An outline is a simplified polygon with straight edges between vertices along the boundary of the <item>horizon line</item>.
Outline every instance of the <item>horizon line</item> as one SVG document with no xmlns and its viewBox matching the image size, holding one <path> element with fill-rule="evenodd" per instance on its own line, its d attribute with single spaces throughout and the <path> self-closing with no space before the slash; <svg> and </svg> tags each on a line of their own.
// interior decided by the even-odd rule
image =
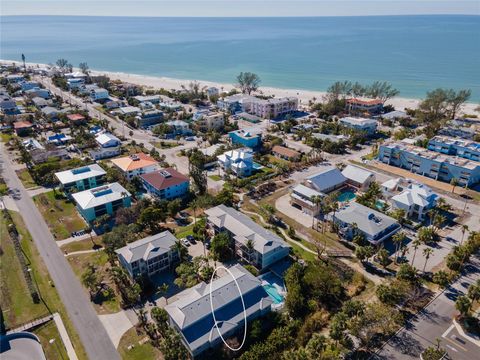
<svg viewBox="0 0 480 360">
<path fill-rule="evenodd" d="M 164 15 L 160 16 L 150 15 L 91 15 L 53 14 L 14 14 L 0 15 L 0 18 L 13 17 L 79 17 L 102 18 L 108 17 L 115 18 L 316 18 L 339 17 L 351 18 L 356 17 L 402 17 L 409 16 L 413 17 L 428 16 L 432 17 L 457 16 L 480 17 L 480 14 L 454 13 L 434 14 L 430 13 L 420 14 L 412 14 L 407 13 L 403 14 L 382 14 L 360 15 L 294 15 L 290 16 L 286 15 L 258 16 L 234 16 L 206 15 L 187 15 L 183 16 L 173 15 Z"/>
</svg>

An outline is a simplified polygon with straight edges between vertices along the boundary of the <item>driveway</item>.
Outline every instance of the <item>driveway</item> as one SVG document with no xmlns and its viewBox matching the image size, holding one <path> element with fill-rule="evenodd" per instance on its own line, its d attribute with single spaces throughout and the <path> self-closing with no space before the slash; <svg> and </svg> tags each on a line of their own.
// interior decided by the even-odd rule
<svg viewBox="0 0 480 360">
<path fill-rule="evenodd" d="M 279 211 L 288 217 L 298 222 L 309 229 L 312 225 L 312 216 L 311 216 L 296 208 L 290 205 L 290 194 L 285 195 L 280 197 L 276 200 L 275 205 L 278 211 Z"/>
<path fill-rule="evenodd" d="M 113 314 L 99 315 L 100 320 L 105 328 L 114 346 L 118 348 L 119 343 L 123 334 L 135 325 L 129 318 L 124 310 Z"/>
</svg>

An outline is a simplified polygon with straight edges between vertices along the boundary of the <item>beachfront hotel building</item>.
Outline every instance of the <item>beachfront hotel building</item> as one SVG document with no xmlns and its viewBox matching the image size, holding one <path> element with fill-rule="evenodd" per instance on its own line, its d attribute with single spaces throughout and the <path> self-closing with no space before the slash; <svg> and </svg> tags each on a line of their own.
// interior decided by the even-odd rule
<svg viewBox="0 0 480 360">
<path fill-rule="evenodd" d="M 406 169 L 414 173 L 429 177 L 441 181 L 450 182 L 453 178 L 457 179 L 459 186 L 465 186 L 470 187 L 480 182 L 480 162 L 475 161 L 460 157 L 437 152 L 420 147 L 400 142 L 394 142 L 387 144 L 382 144 L 379 148 L 379 152 L 378 159 L 384 163 Z"/>
<path fill-rule="evenodd" d="M 168 231 L 165 231 L 133 242 L 132 242 L 121 248 L 115 250 L 120 263 L 132 278 L 136 278 L 144 276 L 151 277 L 170 268 L 180 260 L 179 251 L 176 246 L 177 238 Z"/>
<path fill-rule="evenodd" d="M 247 216 L 233 208 L 224 205 L 220 205 L 204 211 L 207 216 L 208 226 L 212 229 L 215 234 L 225 232 L 229 234 L 234 250 L 235 255 L 244 261 L 254 266 L 262 272 L 274 264 L 288 256 L 290 251 L 290 247 L 283 239 L 259 225 Z M 248 249 L 248 243 L 250 239 L 253 243 L 253 249 Z"/>
<path fill-rule="evenodd" d="M 54 173 L 60 184 L 60 188 L 64 190 L 67 193 L 71 192 L 74 188 L 78 191 L 82 191 L 97 187 L 103 184 L 106 171 L 97 164 L 92 164 L 90 165 Z"/>
<path fill-rule="evenodd" d="M 86 221 L 90 223 L 99 217 L 107 214 L 113 216 L 118 209 L 123 207 L 127 208 L 131 206 L 131 194 L 117 182 L 105 185 L 72 194 L 73 199 L 79 212 Z"/>
<path fill-rule="evenodd" d="M 429 141 L 428 145 L 428 149 L 434 151 L 439 152 L 445 154 L 457 156 L 471 160 L 476 161 L 480 161 L 480 143 L 469 140 L 460 139 L 452 137 L 446 136 L 435 136 Z"/>
<path fill-rule="evenodd" d="M 265 99 L 260 99 L 253 96 L 242 94 L 238 94 L 230 96 L 218 100 L 217 105 L 220 109 L 234 113 L 244 112 L 266 119 L 274 119 L 286 114 L 287 114 L 297 111 L 298 107 L 298 98 L 294 97 L 273 98 Z"/>
<path fill-rule="evenodd" d="M 177 300 L 165 306 L 169 319 L 169 325 L 180 334 L 182 341 L 193 359 L 208 349 L 219 345 L 223 342 L 219 334 L 225 339 L 227 339 L 245 326 L 245 316 L 248 323 L 270 312 L 272 308 L 273 300 L 267 293 L 262 285 L 262 281 L 253 275 L 249 271 L 237 264 L 229 268 L 224 275 L 214 280 L 209 284 L 202 282 L 177 294 Z M 212 312 L 212 306 L 214 310 L 214 316 Z"/>
<path fill-rule="evenodd" d="M 355 98 L 351 98 L 346 100 L 346 110 L 350 112 L 357 113 L 363 113 L 376 114 L 380 113 L 383 109 L 383 102 L 378 99 L 369 99 L 367 100 Z"/>
<path fill-rule="evenodd" d="M 377 121 L 373 119 L 354 117 L 345 117 L 340 119 L 339 118 L 339 123 L 344 126 L 351 129 L 365 132 L 369 135 L 373 135 L 376 131 L 377 127 Z"/>
</svg>

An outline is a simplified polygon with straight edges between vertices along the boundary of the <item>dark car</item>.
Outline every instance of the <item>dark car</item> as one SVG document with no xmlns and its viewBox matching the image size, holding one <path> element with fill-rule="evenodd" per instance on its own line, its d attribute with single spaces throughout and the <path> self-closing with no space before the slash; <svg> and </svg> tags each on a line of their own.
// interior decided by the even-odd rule
<svg viewBox="0 0 480 360">
<path fill-rule="evenodd" d="M 191 244 L 196 244 L 195 238 L 191 235 L 187 235 L 186 238 Z"/>
</svg>

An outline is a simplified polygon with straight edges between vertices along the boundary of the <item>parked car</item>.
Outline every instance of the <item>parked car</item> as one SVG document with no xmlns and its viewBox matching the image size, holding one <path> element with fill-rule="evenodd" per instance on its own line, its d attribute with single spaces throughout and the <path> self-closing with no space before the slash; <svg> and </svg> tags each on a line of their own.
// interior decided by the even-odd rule
<svg viewBox="0 0 480 360">
<path fill-rule="evenodd" d="M 189 235 L 185 238 L 192 244 L 196 244 L 196 240 L 195 239 L 192 235 Z"/>
<path fill-rule="evenodd" d="M 188 247 L 190 246 L 190 242 L 185 238 L 183 238 L 182 240 L 181 238 L 181 242 L 184 246 Z"/>
</svg>

